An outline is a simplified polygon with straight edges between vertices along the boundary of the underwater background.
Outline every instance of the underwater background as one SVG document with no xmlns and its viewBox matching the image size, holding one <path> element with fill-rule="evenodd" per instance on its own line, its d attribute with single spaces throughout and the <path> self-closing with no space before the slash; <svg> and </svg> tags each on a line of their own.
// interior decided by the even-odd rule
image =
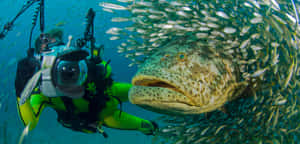
<svg viewBox="0 0 300 144">
<path fill-rule="evenodd" d="M 117 24 L 109 22 L 113 16 L 126 15 L 123 11 L 119 12 L 117 11 L 113 14 L 102 11 L 102 7 L 99 6 L 99 2 L 117 2 L 110 0 L 45 0 L 45 30 L 47 31 L 53 28 L 60 28 L 64 30 L 64 41 L 66 42 L 69 35 L 72 35 L 74 39 L 83 37 L 85 26 L 85 17 L 89 8 L 93 8 L 96 13 L 95 22 L 95 36 L 97 44 L 104 44 L 104 60 L 112 59 L 110 64 L 112 68 L 114 81 L 130 82 L 137 69 L 136 66 L 128 67 L 130 61 L 117 53 L 117 47 L 123 40 L 114 41 L 110 41 L 108 35 L 104 32 L 111 27 L 125 27 L 126 23 Z M 26 56 L 26 51 L 28 48 L 30 30 L 32 26 L 32 17 L 37 6 L 36 4 L 29 8 L 26 12 L 17 19 L 13 28 L 3 40 L 0 40 L 0 76 L 1 74 L 0 86 L 0 144 L 17 144 L 24 127 L 17 113 L 16 100 L 14 85 L 14 79 L 16 71 L 17 61 Z M 137 144 L 147 144 L 151 143 L 152 136 L 146 136 L 137 131 L 120 130 L 108 128 L 103 128 L 110 136 L 106 139 L 100 134 L 87 134 L 79 132 L 75 132 L 60 125 L 56 120 L 57 116 L 55 111 L 50 108 L 46 108 L 42 113 L 37 126 L 34 130 L 29 132 L 23 143 L 30 144 L 62 144 L 66 143 L 79 144 L 98 144 L 102 143 L 113 144 L 120 144 L 124 143 Z M 27 0 L 0 0 L 0 25 L 2 29 L 5 23 L 12 20 L 14 16 L 18 13 L 22 6 Z M 148 111 L 127 102 L 122 104 L 124 111 L 142 118 L 150 120 L 154 120 L 159 114 Z M 34 41 L 40 33 L 38 23 L 32 36 Z"/>
</svg>

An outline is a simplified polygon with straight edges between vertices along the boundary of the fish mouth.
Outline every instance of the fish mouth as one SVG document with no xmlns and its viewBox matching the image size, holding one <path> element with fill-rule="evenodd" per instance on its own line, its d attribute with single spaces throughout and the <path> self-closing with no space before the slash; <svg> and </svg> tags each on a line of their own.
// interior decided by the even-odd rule
<svg viewBox="0 0 300 144">
<path fill-rule="evenodd" d="M 133 83 L 133 85 L 129 92 L 129 98 L 130 102 L 148 110 L 164 114 L 177 114 L 175 115 L 187 113 L 191 111 L 191 108 L 196 108 L 194 102 L 187 96 L 186 95 L 184 91 L 180 89 L 177 85 L 165 79 L 162 79 L 157 77 L 145 75 L 140 75 L 138 76 L 133 78 L 132 85 Z"/>
<path fill-rule="evenodd" d="M 177 87 L 173 84 L 172 83 L 165 80 L 160 79 L 156 78 L 152 77 L 154 78 L 144 78 L 146 77 L 139 79 L 133 81 L 133 85 L 136 86 L 154 87 L 166 88 L 171 90 L 182 94 L 184 95 L 186 94 Z"/>
</svg>

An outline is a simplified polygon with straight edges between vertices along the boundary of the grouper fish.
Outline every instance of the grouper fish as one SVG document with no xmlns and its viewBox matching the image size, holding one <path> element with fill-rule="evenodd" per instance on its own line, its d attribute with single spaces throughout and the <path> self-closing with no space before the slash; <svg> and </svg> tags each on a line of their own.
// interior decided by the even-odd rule
<svg viewBox="0 0 300 144">
<path fill-rule="evenodd" d="M 118 17 L 113 19 L 117 23 L 126 20 L 133 21 L 133 25 L 124 29 L 113 27 L 106 32 L 115 35 L 111 40 L 119 39 L 123 33 L 127 33 L 127 41 L 119 46 L 119 53 L 125 53 L 126 57 L 132 59 L 133 64 L 139 64 L 139 69 L 132 81 L 133 87 L 129 94 L 130 102 L 156 112 L 171 114 L 198 114 L 220 109 L 226 103 L 250 92 L 255 93 L 264 86 L 264 90 L 272 89 L 272 85 L 286 89 L 297 71 L 297 62 L 299 31 L 297 9 L 293 9 L 293 5 L 284 1 L 267 0 L 263 1 L 250 0 L 222 2 L 218 0 L 206 1 L 182 1 L 151 0 L 132 2 L 126 9 L 130 11 L 131 17 L 122 18 Z"/>
<path fill-rule="evenodd" d="M 221 107 L 224 103 L 237 97 L 244 91 L 248 84 L 244 82 L 238 82 L 237 65 L 234 65 L 230 59 L 225 59 L 219 56 L 215 56 L 209 49 L 209 47 L 204 47 L 199 43 L 195 42 L 188 45 L 180 44 L 180 42 L 176 41 L 165 46 L 158 52 L 154 54 L 143 64 L 134 77 L 132 81 L 133 85 L 129 93 L 130 102 L 159 113 L 176 114 L 197 114 L 211 111 Z M 183 41 L 187 40 L 181 39 Z"/>
</svg>

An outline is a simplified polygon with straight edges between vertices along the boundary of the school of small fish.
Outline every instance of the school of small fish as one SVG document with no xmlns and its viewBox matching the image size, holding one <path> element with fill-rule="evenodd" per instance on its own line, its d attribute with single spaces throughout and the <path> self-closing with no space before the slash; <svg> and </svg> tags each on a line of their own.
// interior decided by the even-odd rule
<svg viewBox="0 0 300 144">
<path fill-rule="evenodd" d="M 102 2 L 99 5 L 106 9 L 115 10 L 125 10 L 131 13 L 130 17 L 119 17 L 113 18 L 112 22 L 133 22 L 131 26 L 123 28 L 113 27 L 106 32 L 113 35 L 111 40 L 127 39 L 119 46 L 118 51 L 133 62 L 130 66 L 135 64 L 140 65 L 155 52 L 159 52 L 161 47 L 173 41 L 184 39 L 184 43 L 188 45 L 197 42 L 201 42 L 203 47 L 207 46 L 212 55 L 207 55 L 231 60 L 238 68 L 237 75 L 240 75 L 240 81 L 248 81 L 253 83 L 253 87 L 249 87 L 249 93 L 241 98 L 225 104 L 223 109 L 199 115 L 189 116 L 163 116 L 159 119 L 167 125 L 160 129 L 158 134 L 153 141 L 159 143 L 185 144 L 214 143 L 298 143 L 300 135 L 300 106 L 299 101 L 300 89 L 299 50 L 299 43 L 300 33 L 298 13 L 299 2 L 291 0 L 234 0 L 230 1 L 210 0 L 154 0 L 130 1 L 118 0 L 125 3 L 121 6 L 111 3 Z"/>
</svg>

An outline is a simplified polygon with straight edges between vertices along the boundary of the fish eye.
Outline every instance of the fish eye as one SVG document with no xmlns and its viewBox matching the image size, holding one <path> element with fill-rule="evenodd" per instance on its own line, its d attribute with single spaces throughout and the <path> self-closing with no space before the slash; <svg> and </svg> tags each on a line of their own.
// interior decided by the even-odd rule
<svg viewBox="0 0 300 144">
<path fill-rule="evenodd" d="M 180 54 L 179 57 L 180 59 L 184 59 L 184 55 L 182 54 Z"/>
<path fill-rule="evenodd" d="M 186 60 L 186 54 L 183 52 L 179 52 L 177 55 L 177 59 L 182 62 Z"/>
</svg>

